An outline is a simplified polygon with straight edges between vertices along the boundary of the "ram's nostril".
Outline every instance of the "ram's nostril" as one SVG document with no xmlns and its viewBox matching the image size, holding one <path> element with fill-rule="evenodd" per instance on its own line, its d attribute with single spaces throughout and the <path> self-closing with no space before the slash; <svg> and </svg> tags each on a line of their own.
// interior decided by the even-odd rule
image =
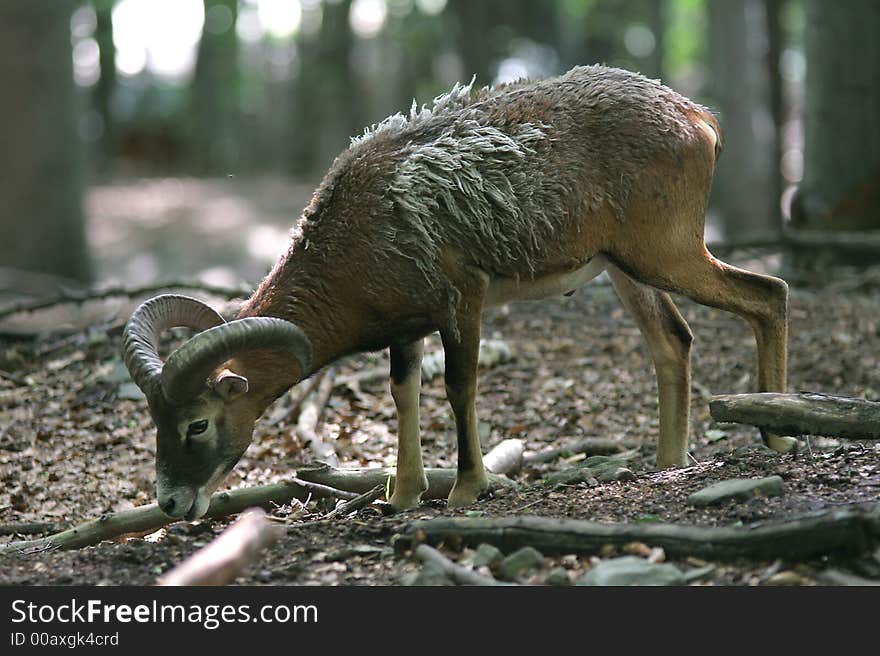
<svg viewBox="0 0 880 656">
<path fill-rule="evenodd" d="M 166 514 L 170 514 L 173 510 L 175 506 L 175 501 L 173 498 L 169 498 L 169 499 L 160 505 L 160 507 Z"/>
</svg>

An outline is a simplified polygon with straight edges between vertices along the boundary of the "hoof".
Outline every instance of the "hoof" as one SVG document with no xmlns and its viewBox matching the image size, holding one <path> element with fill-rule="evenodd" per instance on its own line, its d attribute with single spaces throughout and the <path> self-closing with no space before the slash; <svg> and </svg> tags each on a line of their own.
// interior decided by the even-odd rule
<svg viewBox="0 0 880 656">
<path fill-rule="evenodd" d="M 417 494 L 401 494 L 399 495 L 395 492 L 389 500 L 390 506 L 396 511 L 401 511 L 418 507 L 421 502 L 421 492 Z"/>
<path fill-rule="evenodd" d="M 419 506 L 421 502 L 421 496 L 428 490 L 428 483 L 426 477 L 415 486 L 396 485 L 389 501 L 390 505 L 396 511 L 400 511 L 415 508 Z"/>
<path fill-rule="evenodd" d="M 488 489 L 488 480 L 471 483 L 464 483 L 457 480 L 448 498 L 447 504 L 449 508 L 458 508 L 471 505 L 477 501 Z"/>
<path fill-rule="evenodd" d="M 687 454 L 678 456 L 670 457 L 662 457 L 658 455 L 656 464 L 658 469 L 669 469 L 685 467 L 689 465 Z"/>
</svg>

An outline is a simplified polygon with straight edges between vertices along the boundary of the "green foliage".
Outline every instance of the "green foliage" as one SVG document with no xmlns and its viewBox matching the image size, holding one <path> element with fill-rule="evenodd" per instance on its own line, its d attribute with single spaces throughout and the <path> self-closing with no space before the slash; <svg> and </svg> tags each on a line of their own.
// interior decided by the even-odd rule
<svg viewBox="0 0 880 656">
<path fill-rule="evenodd" d="M 706 31 L 706 13 L 705 0 L 669 0 L 668 22 L 666 32 L 666 40 L 665 67 L 672 77 L 677 77 L 687 75 L 695 61 L 705 59 L 706 45 L 705 37 Z"/>
</svg>

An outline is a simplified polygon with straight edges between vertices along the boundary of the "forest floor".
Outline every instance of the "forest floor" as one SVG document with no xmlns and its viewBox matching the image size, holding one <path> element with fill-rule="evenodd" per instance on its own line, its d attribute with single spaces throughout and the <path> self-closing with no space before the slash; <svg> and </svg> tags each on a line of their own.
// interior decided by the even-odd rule
<svg viewBox="0 0 880 656">
<path fill-rule="evenodd" d="M 443 501 L 426 502 L 420 509 L 387 516 L 371 508 L 332 522 L 309 523 L 328 509 L 315 502 L 302 509 L 285 537 L 237 581 L 249 584 L 391 585 L 418 569 L 418 563 L 394 553 L 390 539 L 414 520 L 440 516 L 548 516 L 611 522 L 664 522 L 708 526 L 732 526 L 789 519 L 817 509 L 877 500 L 880 493 L 879 445 L 814 437 L 798 455 L 779 455 L 763 449 L 753 428 L 714 425 L 706 410 L 708 394 L 750 391 L 755 350 L 747 326 L 736 318 L 683 301 L 679 303 L 695 334 L 691 468 L 658 472 L 653 469 L 657 393 L 650 363 L 639 333 L 608 286 L 597 284 L 565 299 L 511 306 L 488 313 L 484 332 L 506 340 L 516 357 L 513 361 L 482 372 L 478 410 L 485 450 L 508 437 L 521 438 L 530 452 L 570 444 L 588 436 L 644 441 L 638 456 L 625 464 L 636 474 L 633 480 L 543 487 L 539 482 L 550 473 L 576 465 L 577 458 L 527 467 L 514 477 L 520 487 L 461 510 L 447 510 Z M 144 402 L 118 398 L 123 387 L 117 327 L 76 334 L 75 338 L 19 341 L 6 345 L 5 364 L 20 363 L 0 384 L 0 522 L 49 521 L 60 527 L 154 501 L 154 433 Z M 880 301 L 875 293 L 823 293 L 795 289 L 791 304 L 790 388 L 877 399 Z M 132 536 L 75 551 L 8 556 L 0 569 L 0 584 L 147 584 L 224 529 L 226 521 L 173 524 L 161 539 Z M 334 443 L 343 466 L 386 466 L 395 464 L 395 418 L 386 379 L 363 384 L 359 393 L 338 387 L 324 412 L 323 435 Z M 821 583 L 823 570 L 842 568 L 861 576 L 877 577 L 880 564 L 871 550 L 840 561 L 832 554 L 811 562 L 722 562 L 698 583 L 748 585 L 770 582 Z M 254 443 L 226 482 L 229 487 L 267 483 L 287 478 L 311 459 L 290 417 L 274 425 L 259 424 Z M 426 466 L 453 467 L 455 462 L 453 424 L 440 375 L 423 385 L 422 426 Z M 711 483 L 728 478 L 764 477 L 776 474 L 784 479 L 783 495 L 698 509 L 687 504 L 688 495 Z M 564 566 L 572 581 L 615 550 L 606 548 L 600 555 L 556 557 L 525 581 L 538 582 L 555 564 Z M 339 366 L 339 374 L 382 364 L 384 353 L 353 357 Z M 677 563 L 685 570 L 706 565 L 696 558 Z M 645 548 L 632 544 L 627 550 L 640 554 Z M 468 561 L 467 550 L 451 557 Z M 289 515 L 290 507 L 275 510 L 279 516 Z M 429 351 L 439 346 L 430 338 Z"/>
<path fill-rule="evenodd" d="M 624 465 L 635 474 L 628 480 L 545 486 L 550 474 L 579 465 L 582 454 L 528 466 L 512 477 L 519 486 L 460 510 L 447 509 L 444 501 L 430 501 L 411 511 L 388 515 L 372 506 L 346 518 L 317 522 L 329 508 L 321 502 L 269 511 L 287 522 L 286 535 L 235 581 L 241 584 L 302 585 L 394 585 L 411 581 L 421 566 L 408 553 L 393 550 L 392 539 L 416 520 L 438 517 L 555 517 L 619 523 L 659 522 L 720 528 L 779 522 L 823 509 L 877 502 L 880 497 L 880 443 L 812 437 L 796 455 L 780 455 L 763 448 L 755 428 L 715 424 L 707 412 L 710 395 L 754 391 L 755 345 L 747 324 L 732 315 L 676 298 L 694 333 L 690 467 L 659 472 L 653 467 L 658 408 L 653 368 L 639 332 L 610 287 L 600 279 L 569 297 L 500 307 L 486 312 L 483 336 L 505 340 L 513 353 L 513 360 L 481 371 L 477 409 L 484 452 L 508 437 L 522 439 L 528 452 L 568 446 L 590 436 L 642 444 Z M 65 335 L 46 334 L 5 338 L 0 344 L 0 526 L 20 522 L 51 522 L 56 529 L 155 501 L 155 433 L 144 401 L 135 398 L 119 356 L 121 328 L 131 309 L 131 299 L 124 309 L 104 307 L 105 321 Z M 788 389 L 873 399 L 880 397 L 880 294 L 874 281 L 859 286 L 792 289 Z M 0 555 L 0 584 L 147 585 L 225 529 L 227 521 L 178 522 L 150 536 L 127 536 L 79 550 Z M 321 435 L 334 446 L 342 467 L 394 466 L 396 421 L 386 377 L 353 388 L 336 387 L 324 412 Z M 701 570 L 693 585 L 831 584 L 840 581 L 828 572 L 880 580 L 880 552 L 874 544 L 848 554 L 831 553 L 806 561 L 787 560 L 710 562 L 697 558 L 666 558 L 686 573 Z M 285 396 L 258 423 L 254 442 L 222 487 L 231 488 L 281 481 L 311 462 L 310 452 L 296 432 L 296 413 L 284 415 Z M 423 383 L 421 424 L 426 467 L 455 467 L 454 426 L 440 375 Z M 783 494 L 699 509 L 688 504 L 688 495 L 712 483 L 731 478 L 755 478 L 778 475 L 784 480 Z M 604 560 L 626 553 L 665 559 L 652 545 L 633 544 L 580 555 L 549 555 L 543 567 L 519 577 L 519 583 L 543 583 L 554 568 L 565 569 L 564 581 L 573 582 Z M 350 357 L 335 366 L 336 376 L 387 364 L 386 352 Z M 471 563 L 474 551 L 447 545 L 441 550 L 454 561 Z M 433 335 L 426 341 L 429 354 L 441 348 Z"/>
</svg>

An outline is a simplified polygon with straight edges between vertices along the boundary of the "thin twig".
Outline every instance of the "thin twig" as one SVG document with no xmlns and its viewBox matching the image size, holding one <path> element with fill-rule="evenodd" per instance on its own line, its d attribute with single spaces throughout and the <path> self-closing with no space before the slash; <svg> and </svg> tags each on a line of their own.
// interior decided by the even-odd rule
<svg viewBox="0 0 880 656">
<path fill-rule="evenodd" d="M 321 380 L 321 375 L 319 374 L 308 379 L 292 388 L 288 394 L 289 401 L 287 406 L 275 410 L 265 421 L 268 426 L 275 426 L 298 417 L 301 411 L 304 402 L 315 389 Z"/>
<path fill-rule="evenodd" d="M 325 443 L 321 437 L 319 428 L 324 411 L 332 392 L 335 374 L 334 369 L 330 368 L 319 374 L 320 378 L 313 393 L 309 394 L 303 404 L 297 423 L 297 432 L 301 439 L 306 442 L 317 460 L 336 466 L 339 462 L 332 445 Z"/>
<path fill-rule="evenodd" d="M 17 374 L 0 369 L 0 378 L 3 378 L 9 381 L 18 386 L 27 386 L 25 379 Z"/>
<path fill-rule="evenodd" d="M 637 449 L 645 444 L 641 440 L 601 438 L 584 438 L 569 446 L 551 448 L 535 452 L 528 452 L 524 455 L 523 462 L 530 465 L 538 463 L 550 462 L 567 454 L 608 455 L 620 453 L 627 449 Z"/>
<path fill-rule="evenodd" d="M 362 494 L 355 498 L 340 505 L 332 511 L 326 514 L 324 519 L 333 519 L 344 516 L 357 511 L 369 505 L 385 494 L 386 485 L 377 485 L 366 493 Z"/>
<path fill-rule="evenodd" d="M 342 490 L 328 486 L 303 480 L 298 478 L 292 478 L 291 481 L 302 487 L 317 496 L 324 497 L 333 497 L 346 500 L 351 500 L 357 498 L 359 493 Z"/>
</svg>

